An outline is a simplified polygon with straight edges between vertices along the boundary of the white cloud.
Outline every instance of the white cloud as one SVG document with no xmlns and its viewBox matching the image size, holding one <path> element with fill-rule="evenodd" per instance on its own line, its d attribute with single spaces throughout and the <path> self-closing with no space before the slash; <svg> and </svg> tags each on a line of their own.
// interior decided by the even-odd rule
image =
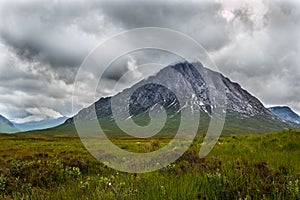
<svg viewBox="0 0 300 200">
<path fill-rule="evenodd" d="M 128 69 L 131 73 L 134 79 L 138 79 L 142 77 L 144 75 L 138 70 L 137 59 L 136 61 L 133 57 L 129 56 L 129 58 L 127 62 L 127 67 Z"/>
<path fill-rule="evenodd" d="M 35 107 L 33 108 L 28 108 L 24 109 L 29 113 L 29 116 L 22 118 L 16 118 L 12 119 L 13 122 L 18 123 L 24 123 L 32 121 L 41 121 L 47 119 L 56 119 L 64 116 L 62 115 L 58 112 L 46 107 Z"/>
</svg>

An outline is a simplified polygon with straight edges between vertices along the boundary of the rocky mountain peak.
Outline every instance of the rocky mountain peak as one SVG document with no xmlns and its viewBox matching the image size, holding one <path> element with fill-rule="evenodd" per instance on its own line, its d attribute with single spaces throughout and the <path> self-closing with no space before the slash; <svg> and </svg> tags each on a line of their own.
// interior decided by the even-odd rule
<svg viewBox="0 0 300 200">
<path fill-rule="evenodd" d="M 206 68 L 201 65 L 201 63 L 194 63 L 182 62 L 171 65 L 164 68 L 155 75 L 148 78 L 137 83 L 131 87 L 123 91 L 112 97 L 101 98 L 93 105 L 80 111 L 77 117 L 81 119 L 90 120 L 99 117 L 111 116 L 111 99 L 117 99 L 117 105 L 123 105 L 118 108 L 114 108 L 120 112 L 124 111 L 124 105 L 129 107 L 130 115 L 137 115 L 141 113 L 146 112 L 153 106 L 158 104 L 164 107 L 169 113 L 175 113 L 184 106 L 192 106 L 192 109 L 198 109 L 206 113 L 210 114 L 211 110 L 211 104 L 213 96 L 210 90 L 210 84 L 218 85 L 214 88 L 222 88 L 226 97 L 226 101 L 224 101 L 227 112 L 231 112 L 241 114 L 247 116 L 259 116 L 268 119 L 282 122 L 280 119 L 267 109 L 264 106 L 260 101 L 245 90 L 237 83 L 233 82 L 219 73 Z M 96 116 L 89 115 L 91 109 L 93 109 L 96 108 Z M 184 101 L 184 105 L 180 105 L 178 99 L 179 95 Z M 129 105 L 126 99 L 130 96 Z M 191 94 L 187 95 L 187 88 Z"/>
</svg>

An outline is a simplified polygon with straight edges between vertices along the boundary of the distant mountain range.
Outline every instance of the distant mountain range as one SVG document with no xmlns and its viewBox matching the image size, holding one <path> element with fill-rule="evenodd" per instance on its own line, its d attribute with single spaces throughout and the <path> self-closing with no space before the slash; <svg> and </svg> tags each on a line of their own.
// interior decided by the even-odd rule
<svg viewBox="0 0 300 200">
<path fill-rule="evenodd" d="M 221 80 L 224 87 L 227 102 L 226 105 L 227 114 L 223 133 L 258 133 L 283 130 L 283 128 L 294 127 L 294 124 L 284 121 L 270 111 L 255 97 L 245 90 L 237 83 L 232 82 L 230 79 L 225 77 L 221 74 L 205 68 L 199 63 L 192 63 L 185 62 L 168 66 L 161 70 L 157 74 L 139 82 L 133 86 L 115 95 L 114 98 L 118 100 L 121 106 L 127 95 L 131 94 L 129 106 L 130 118 L 134 119 L 138 123 L 149 122 L 148 111 L 158 104 L 160 104 L 166 110 L 171 121 L 183 107 L 190 106 L 192 110 L 198 109 L 201 114 L 199 133 L 205 133 L 211 115 L 212 101 L 215 97 L 210 93 L 209 86 L 206 81 L 207 77 L 211 80 Z M 88 121 L 98 119 L 102 127 L 106 130 L 107 134 L 116 134 L 116 132 L 122 132 L 114 122 L 112 115 L 111 103 L 112 97 L 108 97 L 100 99 L 92 105 L 82 110 L 74 117 L 79 120 L 84 121 Z M 178 100 L 174 94 L 183 94 L 182 91 L 187 85 L 191 85 L 195 93 L 192 98 L 186 97 L 183 106 L 179 104 Z M 170 128 L 165 130 L 171 132 L 177 128 L 174 128 L 178 122 L 171 123 L 166 123 Z M 64 126 L 69 126 L 73 124 L 74 118 L 70 118 L 65 122 Z M 125 111 L 124 105 L 114 109 L 120 112 Z M 168 88 L 154 83 L 163 82 Z M 94 108 L 96 111 L 96 117 L 90 113 Z M 184 77 L 185 81 L 179 81 L 179 76 Z"/>
<path fill-rule="evenodd" d="M 67 117 L 61 117 L 57 119 L 50 119 L 39 121 L 35 121 L 24 123 L 14 123 L 10 121 L 6 118 L 4 116 L 0 115 L 0 133 L 13 133 L 30 131 L 35 130 L 41 130 L 51 128 L 58 126 L 62 124 L 66 121 Z"/>
<path fill-rule="evenodd" d="M 39 130 L 51 128 L 55 127 L 59 125 L 60 125 L 66 121 L 67 117 L 59 117 L 61 118 L 54 119 L 50 119 L 38 121 L 34 121 L 25 123 L 13 123 L 15 127 L 19 129 L 22 132 L 33 130 Z"/>
<path fill-rule="evenodd" d="M 293 122 L 299 124 L 300 124 L 300 116 L 293 111 L 290 107 L 286 106 L 274 106 L 276 107 L 271 107 L 268 109 L 283 120 Z"/>
<path fill-rule="evenodd" d="M 4 117 L 5 116 L 0 115 L 0 133 L 15 133 L 19 131 L 14 125 L 14 124 Z"/>
</svg>

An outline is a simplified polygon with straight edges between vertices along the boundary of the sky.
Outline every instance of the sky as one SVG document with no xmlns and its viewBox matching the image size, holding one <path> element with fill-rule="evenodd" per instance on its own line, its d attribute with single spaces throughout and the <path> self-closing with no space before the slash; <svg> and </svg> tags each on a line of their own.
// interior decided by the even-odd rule
<svg viewBox="0 0 300 200">
<path fill-rule="evenodd" d="M 27 0 L 21 1 L 13 0 L 11 1 L 0 1 L 0 114 L 14 122 L 21 123 L 55 118 L 73 115 L 72 104 L 73 87 L 77 71 L 85 58 L 95 47 L 120 32 L 141 27 L 159 27 L 172 29 L 183 33 L 193 38 L 205 48 L 222 73 L 240 85 L 262 101 L 265 106 L 282 105 L 288 105 L 300 115 L 300 66 L 300 43 L 299 39 L 300 29 L 300 1 L 249 0 L 241 1 L 223 0 L 199 1 L 132 1 L 37 1 Z M 150 70 L 138 71 L 137 66 L 145 62 L 145 57 L 137 54 L 125 56 L 115 63 L 121 69 L 109 71 L 105 77 L 107 81 L 98 93 L 98 97 L 113 95 L 118 92 L 109 87 L 110 83 L 116 81 L 124 71 L 136 71 L 133 77 L 139 80 L 151 74 Z M 145 55 L 150 63 L 152 58 L 164 64 L 172 63 L 174 58 L 166 53 L 148 51 Z M 80 105 L 76 105 L 77 110 L 92 102 L 83 101 Z M 126 80 L 121 88 L 129 87 L 133 80 Z M 83 96 L 91 91 L 83 90 L 75 94 Z"/>
</svg>

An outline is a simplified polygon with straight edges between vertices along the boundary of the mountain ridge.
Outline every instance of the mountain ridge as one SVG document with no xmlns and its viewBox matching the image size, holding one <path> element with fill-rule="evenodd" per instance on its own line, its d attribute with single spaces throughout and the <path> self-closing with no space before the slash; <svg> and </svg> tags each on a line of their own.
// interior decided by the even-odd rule
<svg viewBox="0 0 300 200">
<path fill-rule="evenodd" d="M 53 128 L 62 124 L 69 118 L 66 117 L 59 117 L 61 118 L 54 119 L 50 119 L 38 121 L 35 121 L 23 123 L 14 123 L 12 124 L 22 132 L 30 131 L 35 130 L 41 130 L 46 129 Z"/>
<path fill-rule="evenodd" d="M 0 133 L 15 133 L 19 131 L 14 125 L 14 124 L 5 117 L 1 115 L 0 116 Z"/>
<path fill-rule="evenodd" d="M 181 88 L 186 88 L 189 84 L 195 92 L 196 99 L 186 99 L 185 103 L 193 109 L 198 109 L 202 112 L 210 116 L 212 107 L 212 98 L 214 98 L 211 94 L 206 79 L 210 79 L 214 82 L 218 82 L 217 87 L 224 87 L 226 98 L 226 112 L 232 116 L 236 115 L 238 116 L 233 124 L 238 124 L 248 118 L 266 119 L 267 127 L 270 127 L 270 131 L 278 130 L 291 125 L 285 122 L 271 112 L 254 96 L 244 89 L 237 83 L 233 82 L 228 78 L 219 73 L 203 67 L 201 63 L 191 63 L 185 62 L 183 63 L 177 63 L 166 67 L 161 70 L 155 75 L 143 80 L 115 95 L 113 97 L 119 101 L 117 105 L 124 105 L 126 95 L 131 94 L 129 104 L 130 117 L 137 116 L 142 113 L 147 113 L 149 109 L 158 104 L 172 114 L 176 113 L 181 108 L 171 91 L 184 95 Z M 74 117 L 80 120 L 93 120 L 101 118 L 107 118 L 113 121 L 112 116 L 111 103 L 112 97 L 99 98 L 100 99 L 90 106 L 79 111 Z M 248 131 L 260 132 L 255 125 L 245 123 Z M 120 106 L 114 109 L 121 113 L 126 111 L 124 106 Z M 162 81 L 168 86 L 169 90 L 155 83 Z M 65 122 L 65 124 L 71 123 L 75 120 L 72 117 Z M 96 116 L 91 114 L 92 109 L 96 109 Z M 180 76 L 185 79 L 179 82 Z M 272 123 L 275 128 L 273 130 Z M 231 120 L 226 119 L 227 122 Z"/>
<path fill-rule="evenodd" d="M 291 109 L 290 107 L 286 106 L 276 106 L 268 108 L 268 109 L 283 120 L 288 121 L 295 123 L 300 124 L 300 116 Z"/>
</svg>

